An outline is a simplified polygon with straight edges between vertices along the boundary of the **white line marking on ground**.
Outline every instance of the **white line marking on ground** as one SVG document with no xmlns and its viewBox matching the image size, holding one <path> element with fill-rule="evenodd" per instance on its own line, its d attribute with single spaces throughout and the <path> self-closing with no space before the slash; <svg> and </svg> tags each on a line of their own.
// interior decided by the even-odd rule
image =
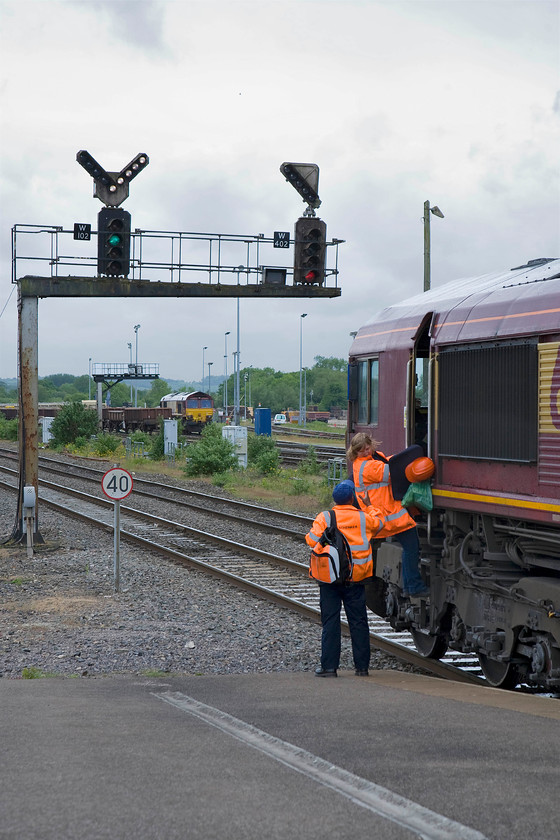
<svg viewBox="0 0 560 840">
<path fill-rule="evenodd" d="M 355 803 L 417 834 L 423 840 L 488 840 L 479 832 L 436 813 L 389 790 L 349 772 L 298 747 L 275 737 L 241 720 L 179 692 L 164 692 L 154 696 L 198 718 L 266 755 L 317 782 L 345 796 Z"/>
</svg>

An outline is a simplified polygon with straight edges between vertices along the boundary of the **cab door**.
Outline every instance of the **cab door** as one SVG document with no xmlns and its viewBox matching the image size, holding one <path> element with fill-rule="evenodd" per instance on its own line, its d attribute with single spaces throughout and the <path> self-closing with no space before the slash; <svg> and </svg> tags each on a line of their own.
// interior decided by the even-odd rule
<svg viewBox="0 0 560 840">
<path fill-rule="evenodd" d="M 433 403 L 432 396 L 433 388 L 431 372 L 430 347 L 431 330 L 434 313 L 429 311 L 424 317 L 413 339 L 413 347 L 408 365 L 406 419 L 406 442 L 408 447 L 414 444 L 421 445 L 426 455 L 431 451 L 432 407 Z"/>
</svg>

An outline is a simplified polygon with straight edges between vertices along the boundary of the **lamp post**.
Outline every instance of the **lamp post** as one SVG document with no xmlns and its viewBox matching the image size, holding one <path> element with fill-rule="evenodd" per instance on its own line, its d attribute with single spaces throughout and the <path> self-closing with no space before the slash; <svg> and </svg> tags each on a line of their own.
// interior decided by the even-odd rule
<svg viewBox="0 0 560 840">
<path fill-rule="evenodd" d="M 235 425 L 239 425 L 240 419 L 240 306 L 239 297 L 237 297 L 237 336 L 236 377 L 236 389 L 235 412 L 234 421 Z M 244 268 L 243 264 L 236 267 L 235 271 L 237 272 L 237 284 L 240 284 L 239 274 Z"/>
<path fill-rule="evenodd" d="M 303 424 L 302 421 L 303 403 L 302 398 L 302 331 L 303 319 L 307 317 L 307 313 L 303 313 L 300 317 L 300 355 L 299 378 L 299 410 L 298 425 L 300 426 L 305 425 L 305 418 L 303 418 Z"/>
<path fill-rule="evenodd" d="M 251 388 L 251 375 L 253 367 L 251 364 L 249 367 L 248 377 L 249 393 L 249 407 L 251 408 L 253 405 L 252 401 Z M 253 412 L 253 422 L 254 420 L 254 410 Z"/>
<path fill-rule="evenodd" d="M 209 348 L 205 345 L 202 349 L 202 367 L 201 386 L 201 390 L 202 390 L 204 386 L 205 370 L 205 350 Z"/>
<path fill-rule="evenodd" d="M 130 366 L 132 366 L 133 359 L 132 358 L 132 343 L 128 341 L 127 345 L 129 350 L 130 358 Z M 133 391 L 133 387 L 131 382 L 130 389 L 130 401 L 132 405 Z M 130 374 L 130 370 L 129 368 L 129 372 Z"/>
<path fill-rule="evenodd" d="M 438 206 L 430 207 L 430 201 L 424 201 L 424 214 L 423 218 L 424 226 L 424 283 L 423 288 L 424 292 L 428 291 L 431 286 L 430 249 L 430 213 L 440 218 L 444 218 L 444 215 Z"/>
<path fill-rule="evenodd" d="M 92 359 L 93 358 L 89 357 L 88 364 L 88 400 L 91 400 L 91 365 Z"/>
<path fill-rule="evenodd" d="M 240 419 L 240 317 L 239 298 L 237 298 L 237 333 L 236 370 L 236 390 L 235 413 L 234 421 L 235 425 L 239 425 Z"/>
<path fill-rule="evenodd" d="M 224 373 L 225 377 L 224 382 L 224 405 L 225 415 L 224 420 L 227 420 L 228 414 L 228 370 L 227 341 L 227 337 L 230 333 L 230 330 L 224 333 L 225 342 L 224 365 Z"/>
<path fill-rule="evenodd" d="M 234 390 L 233 399 L 234 415 L 233 417 L 234 425 L 238 425 L 239 419 L 237 406 L 238 404 L 238 393 L 237 364 L 237 351 L 233 351 L 232 355 L 233 357 L 233 384 Z"/>
<path fill-rule="evenodd" d="M 135 358 L 135 368 L 136 366 L 135 374 L 137 374 L 138 362 L 138 331 L 142 325 L 138 324 L 134 326 L 136 343 Z M 135 389 L 135 407 L 137 407 L 137 394 L 138 386 L 136 380 Z"/>
<path fill-rule="evenodd" d="M 213 362 L 209 362 L 207 363 L 208 367 L 208 394 L 210 394 L 211 371 L 211 367 L 213 364 Z"/>
</svg>

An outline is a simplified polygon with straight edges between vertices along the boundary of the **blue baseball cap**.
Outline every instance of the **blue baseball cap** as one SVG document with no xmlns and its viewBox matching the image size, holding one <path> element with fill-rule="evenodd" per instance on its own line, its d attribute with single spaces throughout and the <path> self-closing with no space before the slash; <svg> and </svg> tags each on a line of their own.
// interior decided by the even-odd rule
<svg viewBox="0 0 560 840">
<path fill-rule="evenodd" d="M 334 489 L 332 495 L 335 504 L 346 504 L 352 502 L 355 487 L 354 483 L 351 479 L 346 479 L 338 484 Z"/>
</svg>

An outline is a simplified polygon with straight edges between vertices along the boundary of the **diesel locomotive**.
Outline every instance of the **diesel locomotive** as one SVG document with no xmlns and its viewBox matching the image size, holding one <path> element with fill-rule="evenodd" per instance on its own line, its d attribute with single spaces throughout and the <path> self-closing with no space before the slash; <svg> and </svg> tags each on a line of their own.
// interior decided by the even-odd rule
<svg viewBox="0 0 560 840">
<path fill-rule="evenodd" d="M 416 443 L 436 463 L 432 486 L 433 510 L 417 516 L 422 552 L 422 573 L 431 595 L 418 603 L 402 596 L 401 546 L 388 539 L 378 545 L 375 576 L 368 586 L 368 606 L 398 630 L 410 630 L 421 655 L 439 659 L 449 648 L 477 655 L 486 680 L 495 687 L 512 687 L 521 682 L 553 690 L 560 689 L 560 259 L 537 259 L 508 270 L 450 283 L 390 306 L 360 328 L 350 348 L 348 438 L 363 430 L 382 443 L 384 453 L 397 453 Z"/>
<path fill-rule="evenodd" d="M 201 433 L 203 428 L 213 420 L 214 402 L 210 394 L 199 391 L 193 392 L 178 392 L 165 395 L 160 402 L 161 409 L 171 409 L 173 418 L 179 419 L 184 434 Z"/>
</svg>

